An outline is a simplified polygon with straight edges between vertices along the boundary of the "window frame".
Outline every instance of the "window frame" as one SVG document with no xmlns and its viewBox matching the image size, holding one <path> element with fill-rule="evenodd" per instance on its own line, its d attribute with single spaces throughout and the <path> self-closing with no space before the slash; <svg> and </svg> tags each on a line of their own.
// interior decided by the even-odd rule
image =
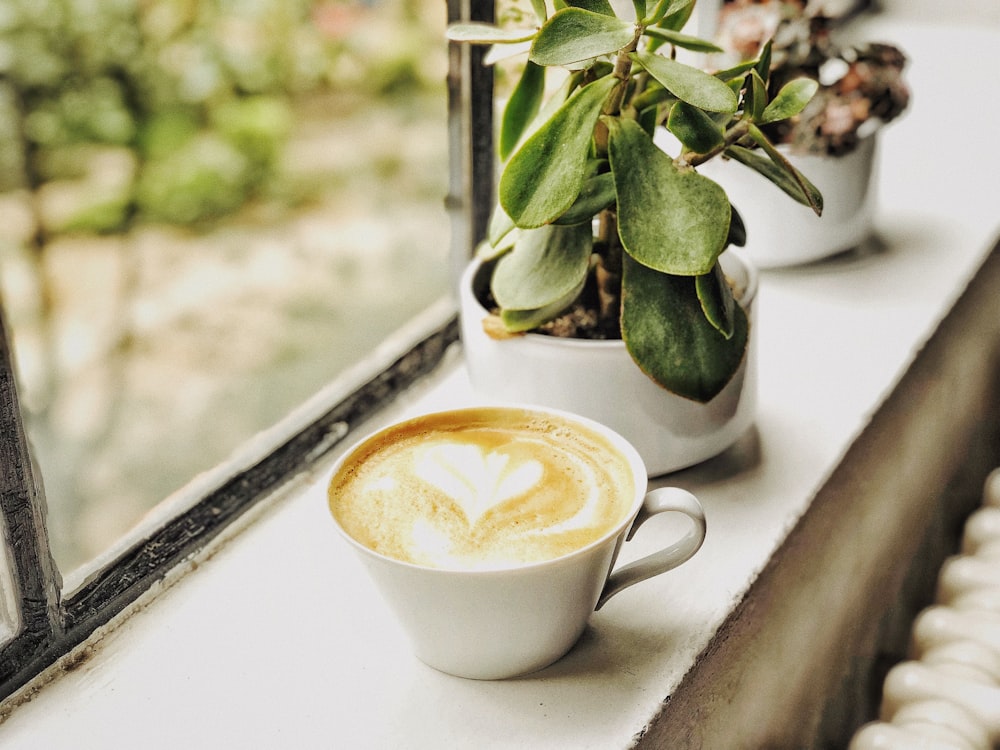
<svg viewBox="0 0 1000 750">
<path fill-rule="evenodd" d="M 265 454 L 217 479 L 214 488 L 165 519 L 98 566 L 72 591 L 64 590 L 63 577 L 50 549 L 43 482 L 31 453 L 18 398 L 11 341 L 0 300 L 0 520 L 3 524 L 3 544 L 9 575 L 3 593 L 13 634 L 0 647 L 0 701 L 6 700 L 129 607 L 180 564 L 193 556 L 261 501 L 276 494 L 306 472 L 349 435 L 355 427 L 437 367 L 458 338 L 457 315 L 424 327 L 415 343 L 408 339 L 389 364 L 355 386 L 320 392 L 284 430 L 272 436 Z M 455 280 L 477 241 L 485 236 L 493 199 L 493 72 L 483 64 L 484 50 L 454 43 L 449 45 L 448 97 L 449 187 L 445 202 L 452 225 L 451 262 Z M 448 22 L 462 20 L 493 21 L 494 0 L 448 0 Z"/>
</svg>

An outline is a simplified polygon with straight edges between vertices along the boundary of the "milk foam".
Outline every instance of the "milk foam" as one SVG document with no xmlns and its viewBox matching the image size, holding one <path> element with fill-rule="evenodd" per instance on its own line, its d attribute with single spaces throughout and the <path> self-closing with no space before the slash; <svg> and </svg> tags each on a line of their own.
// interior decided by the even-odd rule
<svg viewBox="0 0 1000 750">
<path fill-rule="evenodd" d="M 540 462 L 530 458 L 513 465 L 509 455 L 494 451 L 487 453 L 479 445 L 449 442 L 439 442 L 423 449 L 414 458 L 414 474 L 437 488 L 450 499 L 459 505 L 470 525 L 474 525 L 487 512 L 495 506 L 531 490 L 542 478 L 543 468 Z"/>
<path fill-rule="evenodd" d="M 630 464 L 601 436 L 555 419 L 511 418 L 511 412 L 485 409 L 474 412 L 482 418 L 440 423 L 421 419 L 371 441 L 335 476 L 330 489 L 331 508 L 349 535 L 382 554 L 433 567 L 465 569 L 495 568 L 554 558 L 591 543 L 618 525 L 630 507 L 634 491 Z"/>
</svg>

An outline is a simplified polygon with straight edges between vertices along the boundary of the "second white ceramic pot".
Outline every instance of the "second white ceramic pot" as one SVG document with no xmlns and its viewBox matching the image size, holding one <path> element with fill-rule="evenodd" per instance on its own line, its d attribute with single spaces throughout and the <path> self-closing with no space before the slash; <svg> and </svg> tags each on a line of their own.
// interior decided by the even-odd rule
<svg viewBox="0 0 1000 750">
<path fill-rule="evenodd" d="M 875 207 L 877 135 L 871 135 L 861 141 L 856 149 L 842 156 L 792 154 L 780 146 L 790 162 L 821 191 L 824 201 L 823 216 L 818 216 L 809 208 L 792 200 L 760 174 L 734 161 L 717 159 L 697 167 L 700 173 L 721 185 L 742 217 L 747 230 L 747 242 L 743 250 L 756 266 L 763 269 L 792 266 L 814 261 L 856 248 L 872 234 Z"/>
<path fill-rule="evenodd" d="M 726 450 L 754 424 L 757 398 L 756 337 L 754 333 L 754 305 L 757 289 L 757 272 L 742 254 L 728 249 L 720 259 L 726 274 L 734 281 L 738 299 L 748 315 L 750 330 L 747 354 L 731 381 L 710 403 L 702 404 L 671 393 L 650 379 L 633 362 L 622 342 L 569 339 L 531 333 L 502 340 L 491 339 L 483 330 L 482 321 L 488 314 L 478 296 L 489 286 L 488 269 L 474 261 L 463 274 L 460 285 L 461 334 L 470 379 L 478 397 L 491 402 L 515 402 L 542 405 L 575 413 L 607 425 L 635 445 L 652 477 L 697 464 Z"/>
</svg>

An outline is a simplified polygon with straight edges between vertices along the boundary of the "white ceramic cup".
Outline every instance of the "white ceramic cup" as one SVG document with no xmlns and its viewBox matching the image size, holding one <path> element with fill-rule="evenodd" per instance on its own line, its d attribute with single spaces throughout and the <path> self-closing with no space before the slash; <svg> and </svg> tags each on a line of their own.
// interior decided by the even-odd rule
<svg viewBox="0 0 1000 750">
<path fill-rule="evenodd" d="M 647 473 L 640 455 L 623 437 L 599 423 L 565 412 L 533 406 L 511 405 L 492 407 L 553 415 L 602 435 L 627 460 L 633 475 L 634 496 L 625 519 L 596 541 L 555 559 L 490 570 L 459 570 L 425 567 L 379 554 L 351 537 L 334 518 L 338 533 L 356 550 L 378 589 L 403 626 L 419 659 L 433 668 L 457 676 L 476 679 L 502 679 L 530 673 L 555 662 L 571 649 L 583 632 L 591 613 L 624 588 L 672 569 L 691 558 L 702 545 L 707 528 L 703 508 L 693 495 L 679 488 L 660 488 L 647 492 Z M 664 512 L 679 512 L 689 517 L 692 527 L 682 538 L 665 540 L 662 549 L 614 570 L 620 548 L 648 518 Z M 337 475 L 369 436 L 339 458 L 332 473 Z M 390 425 L 374 435 L 394 430 L 398 425 Z M 449 412 L 460 415 L 465 409 Z"/>
</svg>

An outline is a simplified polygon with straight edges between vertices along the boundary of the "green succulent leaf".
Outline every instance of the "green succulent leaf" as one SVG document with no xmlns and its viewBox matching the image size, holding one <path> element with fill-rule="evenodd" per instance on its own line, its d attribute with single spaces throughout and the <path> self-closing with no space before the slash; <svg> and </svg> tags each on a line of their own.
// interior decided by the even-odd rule
<svg viewBox="0 0 1000 750">
<path fill-rule="evenodd" d="M 729 231 L 727 239 L 727 246 L 745 247 L 747 239 L 747 233 L 744 221 L 735 206 L 731 206 L 731 217 Z"/>
<path fill-rule="evenodd" d="M 597 214 L 614 204 L 616 195 L 613 176 L 609 171 L 586 179 L 577 199 L 565 213 L 554 221 L 555 224 L 566 225 L 571 224 L 590 223 Z"/>
<path fill-rule="evenodd" d="M 531 0 L 531 3 L 539 23 L 544 23 L 548 16 L 548 10 L 546 6 L 545 0 Z"/>
<path fill-rule="evenodd" d="M 571 226 L 547 226 L 523 232 L 511 251 L 499 259 L 495 268 L 491 283 L 491 291 L 501 310 L 501 319 L 509 331 L 523 331 L 532 329 L 556 316 L 580 294 L 587 277 L 593 240 L 591 226 L 582 224 Z"/>
<path fill-rule="evenodd" d="M 728 82 L 738 80 L 738 88 L 742 88 L 742 80 L 748 71 L 755 67 L 755 61 L 746 61 L 724 70 L 716 72 L 714 75 L 721 80 Z"/>
<path fill-rule="evenodd" d="M 608 16 L 615 17 L 616 13 L 608 0 L 567 0 L 566 5 L 586 10 Z"/>
<path fill-rule="evenodd" d="M 745 356 L 749 327 L 745 312 L 737 304 L 732 309 L 733 333 L 728 339 L 705 317 L 698 295 L 696 278 L 659 273 L 626 256 L 623 269 L 623 292 L 622 335 L 628 351 L 641 370 L 669 391 L 701 403 L 710 402 L 732 378 Z"/>
<path fill-rule="evenodd" d="M 803 189 L 790 173 L 770 160 L 766 155 L 754 150 L 741 146 L 734 145 L 726 149 L 725 154 L 734 160 L 754 170 L 773 183 L 796 201 L 805 205 L 810 205 Z"/>
<path fill-rule="evenodd" d="M 530 60 L 540 65 L 568 65 L 615 52 L 629 45 L 635 37 L 635 27 L 633 23 L 599 13 L 572 7 L 557 11 L 539 31 L 532 45 L 529 55 Z"/>
<path fill-rule="evenodd" d="M 513 233 L 516 228 L 513 222 L 500 205 L 496 204 L 490 218 L 487 230 L 487 242 L 494 247 L 499 247 L 503 241 Z"/>
<path fill-rule="evenodd" d="M 677 31 L 684 27 L 691 15 L 695 5 L 695 0 L 659 0 L 646 20 L 648 24 L 655 24 L 663 29 Z"/>
<path fill-rule="evenodd" d="M 520 77 L 508 101 L 503 113 L 498 141 L 498 152 L 501 159 L 505 161 L 514 150 L 540 110 L 544 95 L 545 79 L 545 69 L 529 61 L 525 64 Z"/>
<path fill-rule="evenodd" d="M 769 80 L 772 58 L 772 54 L 773 40 L 768 40 L 763 47 L 754 66 L 755 71 L 765 83 Z"/>
<path fill-rule="evenodd" d="M 738 100 L 730 87 L 723 81 L 698 69 L 663 56 L 643 51 L 631 53 L 631 58 L 649 72 L 651 76 L 679 99 L 692 105 L 708 111 L 734 113 L 738 105 Z"/>
<path fill-rule="evenodd" d="M 503 237 L 499 244 L 493 245 L 487 240 L 480 242 L 475 249 L 474 257 L 484 262 L 498 258 L 511 250 L 519 234 L 515 232 Z"/>
<path fill-rule="evenodd" d="M 474 44 L 510 44 L 531 41 L 539 31 L 535 29 L 515 28 L 502 28 L 491 24 L 475 22 L 464 22 L 450 25 L 446 31 L 446 36 L 449 41 Z"/>
<path fill-rule="evenodd" d="M 525 133 L 530 133 L 541 124 L 553 118 L 558 110 L 570 97 L 573 93 L 579 89 L 584 78 L 583 71 L 574 71 L 564 79 L 556 89 L 547 95 L 541 108 L 540 113 L 530 125 Z"/>
<path fill-rule="evenodd" d="M 724 191 L 719 185 L 689 168 L 681 169 L 653 143 L 648 134 L 636 122 L 608 117 L 604 120 L 609 126 L 609 157 L 617 195 L 619 235 L 626 252 L 642 264 L 666 273 L 692 276 L 707 273 L 725 247 L 731 216 L 730 204 Z"/>
<path fill-rule="evenodd" d="M 724 80 L 734 93 L 738 100 L 743 89 L 745 78 L 736 78 L 724 79 L 719 73 L 720 80 Z"/>
<path fill-rule="evenodd" d="M 695 277 L 696 283 L 696 292 L 706 319 L 727 339 L 731 338 L 735 330 L 735 318 L 737 305 L 731 289 L 722 270 L 721 265 L 717 262 L 710 273 Z"/>
<path fill-rule="evenodd" d="M 654 108 L 650 108 L 638 113 L 636 120 L 641 127 L 652 137 L 654 136 L 659 123 L 659 114 Z"/>
<path fill-rule="evenodd" d="M 756 70 L 752 70 L 749 76 L 748 97 L 746 108 L 750 112 L 752 120 L 757 121 L 762 117 L 764 110 L 767 105 L 767 94 L 766 85 L 761 77 Z"/>
<path fill-rule="evenodd" d="M 764 133 L 755 125 L 751 123 L 748 132 L 751 137 L 767 154 L 771 161 L 787 174 L 800 188 L 805 198 L 805 203 L 811 207 L 817 215 L 822 215 L 823 199 L 819 190 L 798 170 L 788 160 L 770 141 Z"/>
<path fill-rule="evenodd" d="M 784 120 L 799 114 L 806 106 L 815 94 L 819 87 L 819 83 L 815 80 L 807 78 L 797 78 L 784 85 L 777 94 L 765 108 L 757 121 L 761 124 L 765 124 Z"/>
<path fill-rule="evenodd" d="M 638 112 L 645 112 L 651 110 L 655 112 L 659 105 L 665 105 L 668 107 L 680 100 L 654 80 L 651 80 L 644 91 L 632 97 L 632 105 Z"/>
<path fill-rule="evenodd" d="M 586 172 L 587 180 L 602 173 L 607 173 L 610 167 L 605 153 L 605 157 L 590 158 L 587 163 Z"/>
<path fill-rule="evenodd" d="M 543 124 L 554 118 L 559 109 L 580 86 L 584 74 L 580 71 L 575 71 L 566 77 L 556 89 L 545 95 L 539 111 L 532 119 L 524 124 L 524 128 L 512 151 L 516 150 L 523 142 Z"/>
<path fill-rule="evenodd" d="M 685 148 L 696 153 L 705 153 L 724 144 L 725 140 L 722 128 L 702 110 L 679 101 L 671 110 L 667 123 L 668 130 L 675 135 Z"/>
<path fill-rule="evenodd" d="M 524 228 L 540 227 L 559 217 L 573 204 L 580 192 L 584 180 L 593 130 L 605 101 L 617 82 L 612 76 L 598 80 L 581 89 L 564 103 L 549 120 L 539 127 L 512 156 L 500 179 L 498 190 L 501 205 L 517 226 Z"/>
<path fill-rule="evenodd" d="M 720 53 L 724 50 L 710 41 L 667 29 L 652 26 L 645 29 L 646 35 L 669 43 L 680 48 L 703 53 Z"/>
</svg>

